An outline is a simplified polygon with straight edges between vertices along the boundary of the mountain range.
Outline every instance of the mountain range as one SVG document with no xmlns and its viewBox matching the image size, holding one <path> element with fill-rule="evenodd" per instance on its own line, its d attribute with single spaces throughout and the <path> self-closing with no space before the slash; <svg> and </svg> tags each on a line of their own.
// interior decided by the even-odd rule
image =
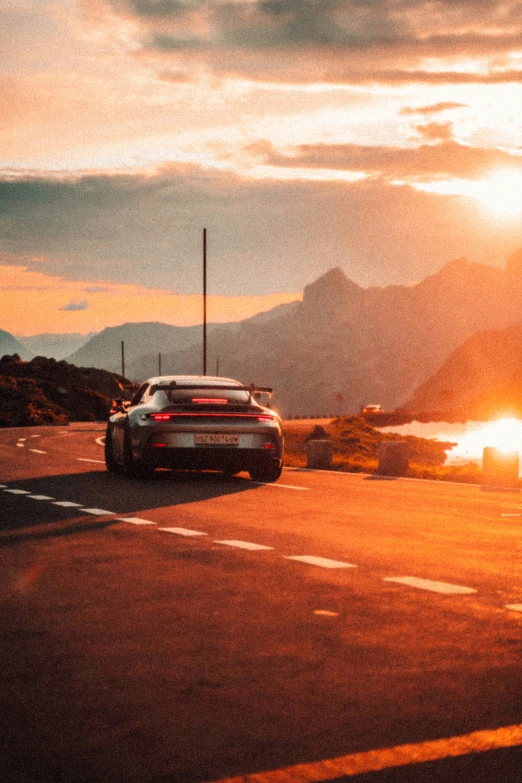
<svg viewBox="0 0 522 783">
<path fill-rule="evenodd" d="M 294 302 L 240 322 L 208 326 L 207 373 L 222 375 L 275 386 L 275 405 L 285 416 L 348 413 L 357 411 L 362 404 L 378 403 L 388 410 L 418 400 L 415 391 L 442 367 L 450 355 L 478 332 L 503 329 L 522 324 L 522 250 L 512 255 L 504 269 L 473 263 L 463 257 L 449 262 L 438 272 L 413 285 L 361 288 L 336 267 L 305 288 L 302 302 Z M 121 370 L 121 340 L 125 344 L 126 376 L 137 381 L 158 373 L 158 355 L 161 351 L 162 373 L 202 373 L 202 326 L 178 327 L 157 323 L 123 325 L 102 331 L 66 359 L 77 366 L 94 366 L 114 372 Z"/>
</svg>

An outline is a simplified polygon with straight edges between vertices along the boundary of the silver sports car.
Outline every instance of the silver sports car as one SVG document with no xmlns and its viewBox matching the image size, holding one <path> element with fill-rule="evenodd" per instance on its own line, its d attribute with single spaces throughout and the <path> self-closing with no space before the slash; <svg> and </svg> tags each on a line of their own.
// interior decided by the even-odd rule
<svg viewBox="0 0 522 783">
<path fill-rule="evenodd" d="M 117 399 L 114 406 L 115 411 L 109 418 L 105 441 L 105 461 L 108 472 L 122 472 L 131 477 L 151 477 L 156 468 L 169 468 L 175 470 L 217 470 L 231 476 L 241 471 L 248 471 L 253 481 L 274 482 L 281 475 L 283 455 L 283 433 L 281 419 L 275 411 L 260 404 L 258 400 L 263 393 L 271 394 L 272 389 L 264 387 L 245 386 L 233 379 L 204 376 L 162 376 L 149 379 L 140 387 L 129 404 Z"/>
</svg>

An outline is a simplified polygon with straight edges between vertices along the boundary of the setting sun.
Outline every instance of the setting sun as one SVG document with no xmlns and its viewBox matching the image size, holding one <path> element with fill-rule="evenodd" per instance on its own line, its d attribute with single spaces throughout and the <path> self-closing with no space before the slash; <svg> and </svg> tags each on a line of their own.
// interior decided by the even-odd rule
<svg viewBox="0 0 522 783">
<path fill-rule="evenodd" d="M 482 457 L 484 447 L 493 447 L 505 453 L 518 451 L 522 450 L 522 421 L 512 418 L 506 418 L 486 423 L 479 428 L 468 432 L 459 440 L 458 444 L 451 452 L 451 457 L 462 457 L 477 458 Z"/>
<path fill-rule="evenodd" d="M 503 217 L 514 217 L 522 214 L 522 174 L 518 171 L 506 169 L 498 172 L 486 179 L 470 184 L 470 194 L 486 206 L 489 210 Z"/>
</svg>

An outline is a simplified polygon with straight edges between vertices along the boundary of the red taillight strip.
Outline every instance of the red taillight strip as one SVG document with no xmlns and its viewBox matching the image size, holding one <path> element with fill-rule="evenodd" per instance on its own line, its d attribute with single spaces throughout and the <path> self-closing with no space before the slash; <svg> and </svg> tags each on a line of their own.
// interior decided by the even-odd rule
<svg viewBox="0 0 522 783">
<path fill-rule="evenodd" d="M 198 404 L 213 404 L 224 405 L 228 404 L 228 399 L 224 398 L 192 398 L 191 402 Z"/>
<path fill-rule="evenodd" d="M 225 417 L 230 418 L 251 419 L 255 419 L 259 421 L 274 421 L 275 417 L 263 414 L 233 413 L 211 412 L 178 412 L 176 413 L 160 414 L 150 414 L 150 418 L 156 421 L 166 421 L 178 417 L 194 417 L 221 418 Z"/>
</svg>

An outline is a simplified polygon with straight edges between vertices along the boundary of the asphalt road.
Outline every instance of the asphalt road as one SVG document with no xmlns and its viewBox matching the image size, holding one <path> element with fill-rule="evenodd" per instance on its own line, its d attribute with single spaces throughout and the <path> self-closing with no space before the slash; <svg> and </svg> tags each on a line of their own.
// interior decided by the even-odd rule
<svg viewBox="0 0 522 783">
<path fill-rule="evenodd" d="M 153 482 L 127 480 L 104 472 L 101 428 L 93 425 L 0 431 L 0 780 L 6 783 L 223 783 L 318 783 L 324 781 L 359 783 L 519 783 L 522 779 L 522 496 L 512 492 L 489 492 L 473 486 L 286 469 L 276 485 L 253 484 L 245 474 L 229 481 L 216 476 L 161 473 Z"/>
</svg>

